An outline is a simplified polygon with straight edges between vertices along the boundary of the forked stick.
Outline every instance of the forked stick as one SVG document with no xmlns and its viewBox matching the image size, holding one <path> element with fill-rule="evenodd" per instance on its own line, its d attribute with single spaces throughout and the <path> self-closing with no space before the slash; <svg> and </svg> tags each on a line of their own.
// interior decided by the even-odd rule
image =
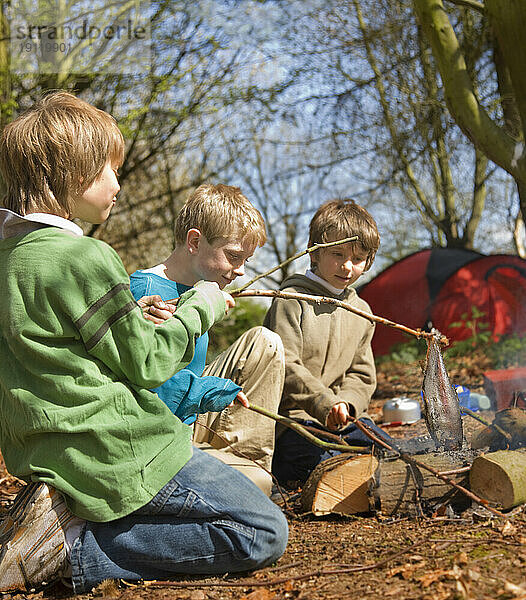
<svg viewBox="0 0 526 600">
<path fill-rule="evenodd" d="M 399 330 L 414 336 L 419 339 L 435 337 L 442 346 L 448 346 L 449 340 L 444 336 L 435 332 L 425 332 L 419 329 L 412 329 L 406 326 L 361 310 L 356 308 L 349 304 L 330 297 L 309 295 L 298 293 L 284 292 L 277 290 L 245 290 L 253 283 L 269 275 L 285 265 L 305 255 L 320 249 L 356 241 L 359 241 L 359 235 L 329 242 L 315 244 L 303 251 L 296 254 L 269 270 L 257 276 L 238 288 L 232 289 L 227 291 L 234 297 L 277 297 L 287 299 L 305 300 L 313 302 L 317 304 L 324 303 L 343 308 L 360 316 L 372 322 L 376 322 Z M 169 304 L 177 305 L 178 297 L 164 301 Z"/>
</svg>

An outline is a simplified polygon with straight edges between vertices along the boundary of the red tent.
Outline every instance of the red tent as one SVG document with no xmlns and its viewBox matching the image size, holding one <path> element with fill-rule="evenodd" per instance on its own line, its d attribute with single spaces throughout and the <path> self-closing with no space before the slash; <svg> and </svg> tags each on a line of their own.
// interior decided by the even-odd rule
<svg viewBox="0 0 526 600">
<path fill-rule="evenodd" d="M 471 336 L 469 329 L 464 326 L 456 328 L 449 327 L 450 323 L 462 321 L 462 315 L 467 314 L 469 320 L 473 307 L 486 314 L 480 320 L 487 322 L 494 336 L 516 332 L 520 334 L 526 333 L 526 261 L 514 255 L 484 255 L 466 250 L 436 248 L 417 252 L 393 264 L 360 289 L 358 294 L 369 303 L 374 314 L 384 317 L 413 328 L 429 329 L 432 324 L 452 341 L 465 339 Z M 393 344 L 408 341 L 408 337 L 392 328 L 377 323 L 373 344 L 373 351 L 379 355 L 388 353 Z"/>
</svg>

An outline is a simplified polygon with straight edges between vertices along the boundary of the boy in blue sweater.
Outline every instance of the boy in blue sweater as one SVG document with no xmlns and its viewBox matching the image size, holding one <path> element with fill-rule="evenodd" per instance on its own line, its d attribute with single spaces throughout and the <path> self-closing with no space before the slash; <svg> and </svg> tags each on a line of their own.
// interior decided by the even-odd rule
<svg viewBox="0 0 526 600">
<path fill-rule="evenodd" d="M 206 367 L 208 336 L 207 332 L 197 340 L 194 358 L 188 366 L 155 390 L 172 411 L 185 422 L 192 423 L 197 419 L 194 435 L 194 444 L 239 470 L 270 496 L 272 485 L 270 471 L 275 439 L 274 421 L 241 407 L 248 394 L 251 402 L 277 413 L 282 391 L 284 376 L 284 354 L 281 340 L 278 335 L 263 327 L 255 327 L 244 333 L 237 341 Z M 236 186 L 203 184 L 193 192 L 182 207 L 175 224 L 176 247 L 167 259 L 152 268 L 137 271 L 130 276 L 131 290 L 135 298 L 156 293 L 164 300 L 178 297 L 202 279 L 216 282 L 221 289 L 244 274 L 245 263 L 266 240 L 265 226 L 261 215 Z M 215 406 L 236 400 L 240 401 L 220 412 Z"/>
<path fill-rule="evenodd" d="M 102 241 L 84 237 L 74 218 L 101 224 L 109 215 L 119 190 L 116 171 L 123 159 L 123 139 L 112 117 L 63 91 L 46 97 L 4 129 L 0 139 L 0 167 L 8 190 L 0 210 L 0 286 L 5 297 L 0 317 L 0 446 L 9 472 L 28 482 L 0 526 L 0 591 L 29 589 L 69 574 L 76 593 L 86 592 L 104 579 L 157 579 L 180 573 L 209 575 L 257 568 L 273 562 L 284 551 L 288 528 L 282 514 L 259 489 L 232 468 L 191 446 L 191 428 L 179 420 L 150 388 L 156 388 L 191 361 L 197 339 L 234 304 L 216 283 L 200 282 L 181 296 L 175 315 L 157 326 L 146 320 L 130 292 L 128 276 L 117 254 Z"/>
</svg>

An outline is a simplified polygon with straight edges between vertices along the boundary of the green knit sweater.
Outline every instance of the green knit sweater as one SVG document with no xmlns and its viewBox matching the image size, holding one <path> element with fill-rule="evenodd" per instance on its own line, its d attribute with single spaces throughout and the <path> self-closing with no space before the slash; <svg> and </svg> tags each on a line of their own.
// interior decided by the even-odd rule
<svg viewBox="0 0 526 600">
<path fill-rule="evenodd" d="M 126 515 L 148 502 L 191 457 L 191 429 L 179 421 L 149 388 L 158 386 L 191 361 L 195 340 L 225 314 L 224 296 L 193 288 L 181 296 L 175 316 L 158 327 L 145 320 L 129 289 L 129 278 L 118 255 L 106 244 L 92 238 L 76 237 L 55 227 L 47 227 L 25 235 L 0 240 L 0 288 L 2 292 L 2 308 L 0 312 L 0 446 L 9 472 L 21 478 L 46 482 L 63 492 L 70 510 L 80 517 L 94 521 L 109 521 Z"/>
</svg>

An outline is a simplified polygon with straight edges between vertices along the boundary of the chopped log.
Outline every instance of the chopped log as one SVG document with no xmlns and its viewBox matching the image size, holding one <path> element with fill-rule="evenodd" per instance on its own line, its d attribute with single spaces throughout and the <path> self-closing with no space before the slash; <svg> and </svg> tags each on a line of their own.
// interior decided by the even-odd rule
<svg viewBox="0 0 526 600">
<path fill-rule="evenodd" d="M 439 508 L 449 504 L 457 511 L 465 510 L 470 504 L 470 500 L 463 494 L 431 473 L 413 464 L 409 464 L 400 459 L 385 459 L 380 461 L 379 467 L 375 475 L 373 488 L 371 492 L 375 499 L 376 510 L 385 516 L 416 516 L 422 511 L 426 514 L 431 514 Z M 444 453 L 430 453 L 416 456 L 420 462 L 442 472 L 455 471 L 470 464 L 475 456 L 470 452 L 446 452 Z M 467 478 L 467 473 L 449 475 L 451 479 L 463 486 Z"/>
<path fill-rule="evenodd" d="M 333 513 L 348 515 L 369 512 L 371 508 L 368 491 L 374 474 L 378 466 L 378 459 L 371 455 L 361 455 L 352 457 L 342 454 L 323 461 L 312 472 L 303 489 L 301 500 L 302 509 L 306 512 L 310 512 L 318 516 Z"/>
<path fill-rule="evenodd" d="M 471 490 L 487 501 L 496 503 L 505 510 L 526 502 L 526 449 L 519 450 L 502 450 L 481 455 L 474 460 L 471 468 L 469 477 Z"/>
</svg>

